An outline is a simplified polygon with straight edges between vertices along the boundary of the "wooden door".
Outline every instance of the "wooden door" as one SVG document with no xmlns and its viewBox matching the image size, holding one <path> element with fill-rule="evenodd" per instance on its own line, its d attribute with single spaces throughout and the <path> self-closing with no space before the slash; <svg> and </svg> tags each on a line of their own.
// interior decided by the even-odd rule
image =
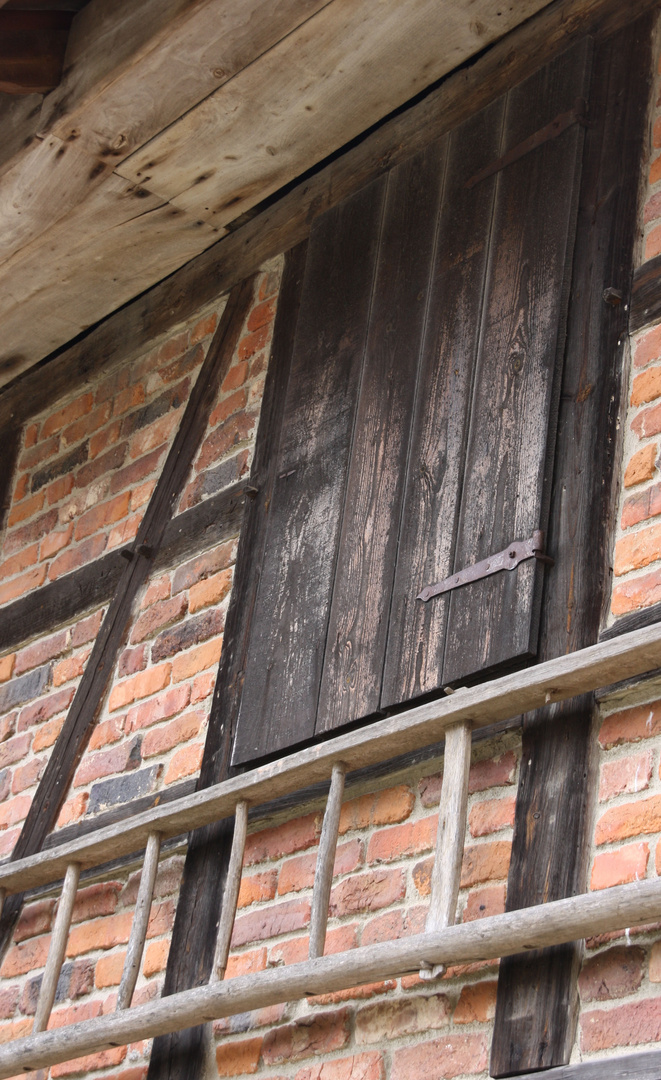
<svg viewBox="0 0 661 1080">
<path fill-rule="evenodd" d="M 311 233 L 277 459 L 277 479 L 268 511 L 267 535 L 251 629 L 233 756 L 235 765 L 260 758 L 420 696 L 535 656 L 543 568 L 534 560 L 423 603 L 415 598 L 422 588 L 545 528 L 583 138 L 576 101 L 587 96 L 590 48 L 584 41 L 444 138 L 317 219 Z"/>
</svg>

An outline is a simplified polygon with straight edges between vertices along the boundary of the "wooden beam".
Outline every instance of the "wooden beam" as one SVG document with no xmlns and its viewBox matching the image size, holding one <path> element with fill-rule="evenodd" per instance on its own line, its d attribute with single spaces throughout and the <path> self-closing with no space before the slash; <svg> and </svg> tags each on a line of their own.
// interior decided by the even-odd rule
<svg viewBox="0 0 661 1080">
<path fill-rule="evenodd" d="M 657 1080 L 661 1072 L 661 1050 L 652 1050 L 587 1061 L 578 1062 L 572 1065 L 547 1070 L 544 1074 L 544 1080 Z M 520 1075 L 516 1080 L 539 1080 L 539 1072 Z"/>
<path fill-rule="evenodd" d="M 99 1017 L 0 1046 L 0 1080 L 115 1046 L 130 1043 L 230 1015 L 242 1013 L 315 994 L 334 992 L 411 973 L 426 965 L 474 962 L 507 955 L 513 951 L 555 944 L 656 920 L 661 899 L 661 881 L 644 881 L 565 899 L 512 913 L 498 915 L 399 940 L 383 942 L 296 964 L 282 966 L 185 991 L 123 1012 Z"/>
<path fill-rule="evenodd" d="M 661 256 L 656 256 L 643 264 L 634 271 L 630 300 L 629 330 L 632 334 L 661 319 Z"/>
<path fill-rule="evenodd" d="M 0 623 L 0 651 L 7 651 L 47 631 L 67 623 L 106 602 L 113 595 L 126 568 L 119 548 L 44 586 L 4 606 Z M 171 519 L 166 526 L 162 543 L 153 561 L 153 571 L 164 569 L 179 561 L 239 535 L 246 500 L 245 483 L 239 482 Z"/>
<path fill-rule="evenodd" d="M 67 943 L 80 875 L 80 866 L 73 861 L 67 868 L 61 895 L 59 901 L 48 953 L 38 998 L 33 1027 L 33 1033 L 44 1031 L 47 1027 L 57 990 L 57 986 L 65 956 Z"/>
<path fill-rule="evenodd" d="M 74 12 L 65 10 L 5 10 L 0 10 L 0 92 L 10 94 L 25 94 L 44 93 L 54 88 L 60 81 L 69 32 Z"/>
<path fill-rule="evenodd" d="M 330 900 L 346 772 L 346 768 L 343 762 L 335 762 L 332 769 L 329 793 L 326 806 L 318 848 L 311 907 L 309 934 L 309 958 L 313 959 L 324 954 Z"/>
<path fill-rule="evenodd" d="M 630 612 L 618 618 L 615 623 L 603 630 L 599 636 L 599 640 L 610 640 L 624 633 L 647 626 L 653 625 L 661 620 L 661 602 L 645 608 Z"/>
<path fill-rule="evenodd" d="M 127 565 L 103 621 L 65 721 L 39 783 L 12 854 L 12 860 L 39 851 L 48 832 L 53 828 L 96 719 L 102 699 L 114 670 L 116 657 L 130 621 L 135 597 L 151 572 L 153 559 L 161 544 L 166 525 L 187 479 L 191 464 L 204 436 L 218 390 L 229 367 L 252 300 L 254 281 L 251 277 L 232 290 L 186 406 L 180 424 L 141 522 L 132 549 L 133 555 Z M 0 920 L 0 953 L 8 941 L 20 911 L 20 896 L 5 903 Z"/>
<path fill-rule="evenodd" d="M 91 365 L 125 350 L 127 341 L 137 352 L 154 335 L 176 324 L 219 289 L 227 288 L 259 266 L 261 262 L 305 239 L 316 214 L 343 199 L 370 180 L 453 127 L 552 58 L 584 33 L 608 34 L 643 11 L 658 7 L 658 0 L 633 0 L 626 6 L 614 0 L 553 0 L 541 13 L 502 38 L 475 61 L 450 76 L 424 98 L 386 122 L 359 143 L 303 179 L 244 226 L 231 233 L 156 288 L 101 325 L 76 347 L 81 354 L 89 347 L 88 355 L 77 362 Z M 51 276 L 27 302 L 27 291 L 15 313 L 2 311 L 7 353 L 5 381 L 90 325 L 92 319 L 127 302 L 139 288 L 147 289 L 155 278 L 133 282 L 133 293 L 125 291 L 125 281 L 104 283 L 104 307 L 95 294 L 96 310 L 76 322 L 76 299 L 65 286 L 60 286 Z M 37 249 L 22 265 L 27 289 L 42 276 L 43 261 Z M 77 282 L 89 269 L 89 251 L 70 254 L 68 271 Z M 57 324 L 62 312 L 67 311 L 67 326 Z M 71 244 L 66 226 L 61 244 Z M 119 257 L 127 240 L 126 236 L 120 243 Z M 0 400 L 0 422 L 5 406 Z"/>
<path fill-rule="evenodd" d="M 593 644 L 598 638 L 602 608 L 610 598 L 609 545 L 616 505 L 614 487 L 617 452 L 617 427 L 626 342 L 627 311 L 604 303 L 603 292 L 609 286 L 625 291 L 630 281 L 640 175 L 653 70 L 651 54 L 653 23 L 649 14 L 596 45 L 590 98 L 591 127 L 587 128 L 573 270 L 574 293 L 569 315 L 547 542 L 556 564 L 547 573 L 540 631 L 539 659 L 543 661 Z M 589 694 L 561 705 L 552 705 L 524 718 L 523 748 L 507 894 L 508 911 L 579 892 L 585 888 L 593 791 L 593 699 Z M 568 1063 L 573 1044 L 578 1012 L 577 974 L 580 961 L 580 946 L 567 945 L 543 955 L 510 958 L 501 964 L 490 1072 L 500 1077 Z"/>
<path fill-rule="evenodd" d="M 364 728 L 336 737 L 200 790 L 174 803 L 154 807 L 141 814 L 58 846 L 0 865 L 0 886 L 14 893 L 62 878 L 68 865 L 74 859 L 87 868 L 143 848 L 151 831 L 157 831 L 166 839 L 232 817 L 237 802 L 244 798 L 252 808 L 318 783 L 328 783 L 334 763 L 343 761 L 350 772 L 363 770 L 370 765 L 391 760 L 401 753 L 439 742 L 449 726 L 469 721 L 474 728 L 488 728 L 495 722 L 541 707 L 545 701 L 561 702 L 624 678 L 638 675 L 661 666 L 661 626 L 638 631 L 476 686 L 458 691 L 444 699 L 412 708 Z"/>
<path fill-rule="evenodd" d="M 135 906 L 134 915 L 117 997 L 116 1010 L 121 1011 L 130 1007 L 141 966 L 151 909 L 161 847 L 160 833 L 152 832 L 149 836 L 146 844 L 145 857 L 141 872 L 139 888 Z"/>
</svg>

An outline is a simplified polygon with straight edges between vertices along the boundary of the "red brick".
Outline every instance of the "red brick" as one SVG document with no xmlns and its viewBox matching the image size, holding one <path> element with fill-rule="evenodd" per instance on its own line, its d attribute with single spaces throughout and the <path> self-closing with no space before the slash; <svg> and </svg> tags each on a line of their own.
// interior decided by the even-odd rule
<svg viewBox="0 0 661 1080">
<path fill-rule="evenodd" d="M 658 1042 L 661 1038 L 661 996 L 649 999 L 638 1001 L 605 1010 L 595 1010 L 583 1013 L 581 1020 L 581 1049 L 586 1052 L 606 1049 L 616 1046 L 627 1046 L 651 1042 Z"/>
<path fill-rule="evenodd" d="M 239 360 L 246 360 L 251 358 L 259 350 L 263 348 L 267 343 L 270 331 L 270 326 L 266 325 L 261 327 L 257 330 L 243 337 L 239 344 L 237 353 Z"/>
<path fill-rule="evenodd" d="M 197 772 L 201 765 L 203 750 L 203 743 L 195 743 L 181 749 L 174 754 L 165 772 L 164 783 L 168 785 Z"/>
<path fill-rule="evenodd" d="M 189 611 L 193 613 L 208 606 L 220 604 L 228 594 L 231 587 L 233 574 L 232 569 L 227 569 L 192 586 L 189 595 Z"/>
<path fill-rule="evenodd" d="M 5 768 L 6 766 L 18 761 L 28 753 L 32 739 L 32 735 L 27 732 L 16 736 L 0 744 L 0 769 Z"/>
<path fill-rule="evenodd" d="M 497 989 L 497 981 L 489 980 L 462 987 L 460 997 L 453 1016 L 453 1024 L 464 1024 L 477 1022 L 484 1023 L 493 1020 L 495 1013 Z"/>
<path fill-rule="evenodd" d="M 96 987 L 101 989 L 111 986 L 118 986 L 120 982 L 126 955 L 124 951 L 112 953 L 101 957 L 97 962 L 95 972 L 95 983 Z"/>
<path fill-rule="evenodd" d="M 43 538 L 48 533 L 56 527 L 58 520 L 58 509 L 51 509 L 24 525 L 9 531 L 6 535 L 3 547 L 4 554 L 8 556 Z"/>
<path fill-rule="evenodd" d="M 172 590 L 173 594 L 188 589 L 196 583 L 205 579 L 214 574 L 231 566 L 235 559 L 235 541 L 229 541 L 183 564 L 177 568 L 173 576 Z"/>
<path fill-rule="evenodd" d="M 129 510 L 130 492 L 124 492 L 114 498 L 95 506 L 80 517 L 76 523 L 75 532 L 75 539 L 80 540 L 89 536 L 126 516 Z"/>
<path fill-rule="evenodd" d="M 506 890 L 505 884 L 480 888 L 470 892 L 467 898 L 462 921 L 467 922 L 505 912 Z"/>
<path fill-rule="evenodd" d="M 265 325 L 273 320 L 275 313 L 277 300 L 275 296 L 257 305 L 251 311 L 246 324 L 248 331 L 254 331 Z"/>
<path fill-rule="evenodd" d="M 0 658 L 0 684 L 8 681 L 12 674 L 16 656 L 16 653 L 12 653 Z"/>
<path fill-rule="evenodd" d="M 50 935 L 45 935 L 40 937 L 32 938 L 23 943 L 12 945 L 7 953 L 0 969 L 0 976 L 10 978 L 43 968 L 45 964 L 50 942 Z"/>
<path fill-rule="evenodd" d="M 33 1021 L 33 1017 L 29 1017 L 6 1024 L 0 1024 L 0 1044 L 2 1044 L 28 1036 L 31 1032 Z M 31 1080 L 30 1074 L 21 1074 L 20 1078 L 16 1076 L 15 1080 Z M 38 1072 L 35 1076 L 39 1076 Z"/>
<path fill-rule="evenodd" d="M 661 430 L 661 403 L 642 410 L 635 416 L 631 423 L 631 429 L 640 439 L 658 435 Z"/>
<path fill-rule="evenodd" d="M 471 835 L 477 837 L 491 834 L 514 825 L 515 797 L 497 799 L 475 803 L 471 808 L 469 815 L 469 826 Z"/>
<path fill-rule="evenodd" d="M 615 713 L 605 718 L 602 724 L 599 734 L 599 743 L 606 750 L 626 742 L 636 742 L 643 739 L 656 737 L 661 731 L 661 703 L 656 702 L 650 705 L 638 706 Z"/>
<path fill-rule="evenodd" d="M 114 416 L 122 415 L 129 410 L 143 404 L 145 400 L 145 389 L 143 383 L 137 383 L 119 392 L 113 399 L 112 411 Z"/>
<path fill-rule="evenodd" d="M 375 1051 L 355 1055 L 351 1057 L 330 1060 L 313 1064 L 297 1071 L 294 1080 L 385 1080 L 385 1070 L 381 1053 Z"/>
<path fill-rule="evenodd" d="M 150 942 L 147 946 L 145 950 L 142 972 L 145 977 L 148 978 L 157 973 L 165 970 L 169 951 L 169 942 L 166 938 L 158 941 Z"/>
<path fill-rule="evenodd" d="M 67 949 L 67 956 L 75 956 L 96 950 L 106 950 L 128 942 L 132 920 L 133 912 L 128 911 L 84 922 L 73 927 L 70 933 Z"/>
<path fill-rule="evenodd" d="M 171 583 L 169 575 L 166 574 L 161 577 L 153 581 L 149 581 L 147 587 L 141 601 L 140 606 L 141 610 L 148 608 L 157 602 L 169 598 L 171 594 Z"/>
<path fill-rule="evenodd" d="M 242 386 L 248 377 L 249 367 L 248 362 L 244 361 L 232 365 L 223 382 L 221 388 L 221 393 L 225 394 L 235 390 Z"/>
<path fill-rule="evenodd" d="M 187 600 L 185 595 L 180 595 L 153 604 L 139 616 L 134 625 L 131 635 L 131 643 L 136 644 L 154 636 L 159 630 L 182 618 L 187 612 Z"/>
<path fill-rule="evenodd" d="M 70 657 L 54 665 L 52 678 L 54 687 L 60 686 L 82 675 L 91 650 L 89 649 Z"/>
<path fill-rule="evenodd" d="M 630 534 L 620 539 L 615 545 L 614 574 L 620 576 L 633 570 L 640 569 L 661 558 L 661 525 L 656 524 L 643 529 L 634 534 Z"/>
<path fill-rule="evenodd" d="M 5 714 L 0 720 L 0 743 L 5 741 L 16 733 L 16 722 L 18 713 L 14 712 L 15 713 Z"/>
<path fill-rule="evenodd" d="M 95 399 L 91 392 L 87 392 L 56 412 L 51 413 L 45 421 L 41 433 L 41 440 L 46 439 L 53 434 L 60 431 L 64 427 L 91 411 Z"/>
<path fill-rule="evenodd" d="M 281 868 L 278 884 L 278 892 L 281 896 L 286 893 L 312 887 L 314 879 L 317 857 L 317 851 L 304 855 L 295 857 L 286 861 Z M 362 844 L 357 839 L 338 846 L 335 857 L 333 877 L 352 872 L 362 865 Z"/>
<path fill-rule="evenodd" d="M 214 688 L 216 677 L 216 673 L 212 671 L 210 672 L 201 674 L 194 679 L 191 688 L 191 703 L 195 703 L 205 699 L 212 694 Z"/>
<path fill-rule="evenodd" d="M 579 987 L 582 1000 L 586 1002 L 608 1000 L 625 996 L 638 990 L 642 982 L 645 951 L 637 946 L 630 947 L 616 946 L 598 954 L 585 961 L 579 977 Z"/>
<path fill-rule="evenodd" d="M 83 792 L 68 800 L 63 805 L 58 816 L 56 824 L 59 829 L 78 820 L 85 814 L 89 800 L 89 793 Z"/>
<path fill-rule="evenodd" d="M 25 706 L 21 711 L 17 730 L 22 731 L 36 724 L 40 724 L 68 708 L 73 698 L 75 691 L 70 687 L 50 694 L 46 697 Z"/>
<path fill-rule="evenodd" d="M 134 460 L 164 444 L 169 444 L 171 438 L 179 423 L 181 407 L 162 417 L 154 423 L 138 431 L 131 439 L 129 453 L 130 460 Z"/>
<path fill-rule="evenodd" d="M 111 712 L 124 707 L 134 701 L 146 698 L 165 688 L 169 682 L 171 671 L 171 664 L 166 662 L 136 675 L 116 684 L 111 691 L 108 707 Z"/>
<path fill-rule="evenodd" d="M 118 677 L 122 678 L 128 675 L 135 674 L 145 669 L 147 665 L 147 649 L 144 645 L 133 649 L 125 648 L 120 655 L 118 667 Z"/>
<path fill-rule="evenodd" d="M 661 601 L 661 573 L 654 571 L 654 572 L 616 586 L 613 590 L 613 595 L 611 609 L 614 615 L 621 615 L 638 608 L 644 608 Z"/>
<path fill-rule="evenodd" d="M 412 791 L 405 784 L 400 786 L 364 796 L 347 802 L 343 805 L 340 820 L 340 835 L 352 829 L 360 829 L 402 822 L 410 815 L 415 799 Z"/>
<path fill-rule="evenodd" d="M 34 422 L 26 427 L 24 433 L 24 443 L 25 447 L 30 447 L 36 444 L 38 438 L 40 426 L 39 422 Z"/>
<path fill-rule="evenodd" d="M 635 376 L 630 400 L 630 404 L 636 407 L 648 403 L 661 395 L 661 367 L 652 367 Z"/>
<path fill-rule="evenodd" d="M 661 226 L 656 226 L 648 235 L 646 239 L 644 253 L 645 260 L 650 260 L 661 253 Z M 654 162 L 650 171 L 651 176 L 658 162 Z M 656 170 L 656 179 L 661 178 L 658 167 Z"/>
<path fill-rule="evenodd" d="M 219 1077 L 227 1077 L 251 1074 L 257 1071 L 262 1045 L 262 1037 L 223 1043 L 216 1048 L 216 1063 Z"/>
<path fill-rule="evenodd" d="M 27 495 L 31 477 L 29 473 L 23 473 L 17 480 L 15 485 L 12 502 L 17 502 L 23 499 Z"/>
<path fill-rule="evenodd" d="M 172 682 L 176 683 L 189 678 L 208 668 L 216 666 L 220 658 L 223 639 L 220 635 L 174 657 L 172 663 Z"/>
<path fill-rule="evenodd" d="M 210 415 L 208 425 L 210 429 L 225 421 L 231 415 L 244 409 L 247 404 L 247 396 L 245 390 L 239 389 L 218 403 Z"/>
<path fill-rule="evenodd" d="M 51 532 L 42 540 L 40 550 L 40 559 L 43 561 L 51 558 L 66 547 L 71 541 L 73 533 L 73 522 L 63 530 Z"/>
<path fill-rule="evenodd" d="M 12 506 L 7 517 L 7 525 L 10 529 L 15 525 L 32 517 L 42 509 L 44 503 L 45 495 L 42 490 L 34 495 Z"/>
<path fill-rule="evenodd" d="M 142 757 L 146 758 L 156 755 L 163 755 L 176 746 L 189 741 L 199 733 L 206 719 L 206 713 L 199 711 L 193 711 L 180 716 L 169 724 L 151 730 L 145 735 L 142 745 Z"/>
<path fill-rule="evenodd" d="M 39 778 L 45 766 L 45 762 L 39 758 L 33 758 L 24 766 L 18 767 L 13 771 L 12 778 L 12 792 L 16 794 L 24 790 L 33 786 Z"/>
<path fill-rule="evenodd" d="M 411 1080 L 415 1077 L 422 1077 L 426 1080 L 448 1080 L 459 1075 L 483 1073 L 487 1066 L 487 1039 L 485 1035 L 477 1034 L 457 1035 L 453 1034 L 436 1040 L 394 1051 L 391 1073 L 391 1080 Z"/>
<path fill-rule="evenodd" d="M 32 797 L 22 795 L 10 799 L 0 805 L 0 830 L 23 821 L 26 817 L 32 801 Z"/>
<path fill-rule="evenodd" d="M 304 850 L 317 843 L 320 833 L 321 820 L 319 814 L 311 814 L 304 817 L 295 819 L 276 827 L 262 830 L 247 836 L 244 859 L 244 867 L 269 859 L 275 859 Z"/>
<path fill-rule="evenodd" d="M 120 421 L 115 421 L 100 431 L 91 436 L 89 443 L 89 457 L 90 461 L 94 461 L 97 457 L 110 447 L 116 445 L 121 435 L 121 425 Z"/>
<path fill-rule="evenodd" d="M 652 442 L 637 451 L 628 462 L 624 475 L 624 487 L 629 488 L 652 479 L 656 470 L 656 462 L 658 454 L 658 447 Z"/>
<path fill-rule="evenodd" d="M 149 453 L 114 473 L 110 486 L 110 493 L 114 494 L 123 491 L 128 488 L 133 488 L 141 481 L 156 471 L 167 450 L 167 444 L 164 443 Z"/>
<path fill-rule="evenodd" d="M 428 996 L 413 996 L 397 1000 L 386 1000 L 362 1008 L 356 1015 L 355 1039 L 358 1044 L 371 1044 L 421 1032 L 447 1027 L 449 1020 L 449 1003 L 446 994 L 435 994 Z"/>
<path fill-rule="evenodd" d="M 0 1019 L 9 1019 L 14 1015 L 20 994 L 20 990 L 18 986 L 13 986 L 0 990 Z"/>
<path fill-rule="evenodd" d="M 54 580 L 97 558 L 106 548 L 106 537 L 102 534 L 91 537 L 76 547 L 63 552 L 60 556 L 51 563 L 48 574 L 49 580 Z"/>
<path fill-rule="evenodd" d="M 374 911 L 391 905 L 403 899 L 406 891 L 405 871 L 401 870 L 376 870 L 346 878 L 332 889 L 329 908 L 331 916 L 341 917 L 358 912 Z"/>
<path fill-rule="evenodd" d="M 58 452 L 59 448 L 59 436 L 53 436 L 47 440 L 43 440 L 31 448 L 24 450 L 18 461 L 18 465 L 19 469 L 33 470 L 38 465 Z"/>
<path fill-rule="evenodd" d="M 652 757 L 651 752 L 645 753 L 620 759 L 602 764 L 600 777 L 599 796 L 599 801 L 605 801 L 624 793 L 635 793 L 648 788 L 652 773 Z"/>
<path fill-rule="evenodd" d="M 633 836 L 661 831 L 661 794 L 633 802 L 612 807 L 606 810 L 597 823 L 595 831 L 595 841 L 597 845 L 621 840 Z"/>
<path fill-rule="evenodd" d="M 43 664 L 49 660 L 61 655 L 68 647 L 68 631 L 65 630 L 41 640 L 30 646 L 21 650 L 17 653 L 14 674 L 18 675 Z"/>
<path fill-rule="evenodd" d="M 34 568 L 4 584 L 0 585 L 0 605 L 7 603 L 24 595 L 31 590 L 39 587 L 45 582 L 47 567 L 43 565 Z"/>
<path fill-rule="evenodd" d="M 264 872 L 242 877 L 239 894 L 238 903 L 239 908 L 247 907 L 254 903 L 272 900 L 275 896 L 278 877 L 278 870 Z"/>
<path fill-rule="evenodd" d="M 8 578 L 32 566 L 37 562 L 39 551 L 39 544 L 34 544 L 20 551 L 15 555 L 3 561 L 0 565 L 0 578 Z"/>
<path fill-rule="evenodd" d="M 227 979 L 249 974 L 253 974 L 265 969 L 267 961 L 267 951 L 265 947 L 236 955 L 229 955 L 225 978 Z"/>
<path fill-rule="evenodd" d="M 79 889 L 77 894 L 72 917 L 72 923 L 78 923 L 85 922 L 90 919 L 114 914 L 117 906 L 118 898 L 122 888 L 120 882 L 104 882 Z"/>
<path fill-rule="evenodd" d="M 50 1073 L 52 1080 L 58 1080 L 58 1078 L 73 1075 L 84 1074 L 120 1064 L 126 1057 L 129 1048 L 124 1046 L 106 1050 L 57 1065 L 51 1066 Z"/>
<path fill-rule="evenodd" d="M 137 737 L 129 742 L 125 742 L 118 746 L 93 754 L 85 754 L 74 776 L 73 787 L 85 786 L 100 778 L 126 771 L 132 767 L 137 768 L 140 763 L 140 752 L 139 741 Z"/>
<path fill-rule="evenodd" d="M 645 366 L 652 360 L 661 359 L 661 324 L 646 332 L 639 337 L 636 342 L 634 358 L 634 364 L 637 369 Z"/>
<path fill-rule="evenodd" d="M 125 717 L 112 717 L 108 720 L 97 724 L 92 733 L 88 746 L 88 751 L 93 751 L 116 742 L 123 736 Z"/>
<path fill-rule="evenodd" d="M 54 744 L 62 729 L 66 717 L 63 713 L 61 716 L 43 725 L 35 734 L 32 749 L 36 754 Z"/>
<path fill-rule="evenodd" d="M 241 412 L 233 415 L 225 422 L 217 426 L 205 440 L 199 455 L 197 465 L 198 471 L 204 470 L 219 460 L 233 448 L 242 442 L 247 440 L 253 435 L 256 417 L 245 412 Z"/>
<path fill-rule="evenodd" d="M 186 684 L 173 688 L 143 704 L 129 709 L 127 716 L 127 731 L 131 731 L 146 727 L 173 716 L 179 713 L 188 705 L 190 697 L 190 686 Z"/>
<path fill-rule="evenodd" d="M 309 936 L 303 936 L 283 941 L 279 941 L 270 948 L 269 966 L 288 965 L 306 961 L 309 953 Z M 334 928 L 327 932 L 324 955 L 328 955 L 349 950 L 356 947 L 358 943 L 357 925 L 353 924 Z"/>
<path fill-rule="evenodd" d="M 49 506 L 52 506 L 60 502 L 73 492 L 74 481 L 71 473 L 60 477 L 48 486 L 46 490 L 46 494 Z"/>
<path fill-rule="evenodd" d="M 620 849 L 599 854 L 595 856 L 591 875 L 590 886 L 592 890 L 599 890 L 645 878 L 649 855 L 649 845 L 645 843 L 627 845 Z"/>
<path fill-rule="evenodd" d="M 107 422 L 111 414 L 111 402 L 105 402 L 64 429 L 61 436 L 63 446 L 68 447 L 96 432 Z"/>
<path fill-rule="evenodd" d="M 216 328 L 218 319 L 217 313 L 213 312 L 200 320 L 190 331 L 190 344 L 193 345 L 199 343 L 205 338 L 213 334 Z"/>
<path fill-rule="evenodd" d="M 308 926 L 310 914 L 310 903 L 306 900 L 291 900 L 276 904 L 271 904 L 257 911 L 251 912 L 236 919 L 232 940 L 233 947 L 237 948 L 243 945 L 264 940 L 287 933 L 291 933 Z"/>
<path fill-rule="evenodd" d="M 469 793 L 474 793 L 494 787 L 512 784 L 515 776 L 517 760 L 515 755 L 511 750 L 496 757 L 474 762 L 471 767 L 469 775 Z M 442 779 L 442 772 L 432 776 L 423 778 L 419 784 L 422 803 L 426 808 L 439 804 Z"/>
<path fill-rule="evenodd" d="M 330 1053 L 346 1046 L 350 1036 L 350 1012 L 347 1008 L 328 1013 L 317 1013 L 269 1032 L 264 1039 L 262 1050 L 263 1061 L 267 1065 L 282 1064 L 300 1060 L 312 1055 Z"/>
<path fill-rule="evenodd" d="M 52 927 L 55 899 L 48 899 L 27 904 L 22 910 L 13 935 L 13 942 L 21 942 L 50 932 Z"/>
<path fill-rule="evenodd" d="M 421 819 L 416 822 L 399 825 L 376 832 L 370 838 L 367 851 L 367 863 L 389 862 L 407 856 L 416 855 L 428 850 L 432 850 L 435 844 L 438 821 L 437 814 L 429 817 Z"/>
</svg>

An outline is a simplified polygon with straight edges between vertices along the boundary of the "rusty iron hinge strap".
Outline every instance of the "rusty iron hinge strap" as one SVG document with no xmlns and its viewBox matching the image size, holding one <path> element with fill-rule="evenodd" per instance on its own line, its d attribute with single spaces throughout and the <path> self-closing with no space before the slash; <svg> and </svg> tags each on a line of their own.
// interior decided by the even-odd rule
<svg viewBox="0 0 661 1080">
<path fill-rule="evenodd" d="M 548 124 L 509 150 L 499 158 L 475 174 L 465 182 L 465 187 L 469 189 L 488 177 L 500 171 L 548 141 L 557 137 L 570 127 L 577 123 L 587 126 L 587 104 L 584 99 L 580 98 L 575 101 L 573 109 L 557 116 Z"/>
<path fill-rule="evenodd" d="M 416 598 L 426 602 L 433 597 L 504 570 L 513 570 L 520 562 L 532 558 L 553 565 L 553 560 L 544 554 L 544 533 L 537 529 L 528 540 L 514 542 L 502 551 L 466 568 L 435 584 L 425 587 Z"/>
</svg>

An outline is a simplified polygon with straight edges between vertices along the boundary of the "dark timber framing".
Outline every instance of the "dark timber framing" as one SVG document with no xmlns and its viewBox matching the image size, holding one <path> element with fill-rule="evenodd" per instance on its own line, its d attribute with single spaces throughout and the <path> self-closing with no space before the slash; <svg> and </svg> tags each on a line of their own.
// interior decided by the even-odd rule
<svg viewBox="0 0 661 1080">
<path fill-rule="evenodd" d="M 566 352 L 553 483 L 548 549 L 556 561 L 547 578 L 540 639 L 540 662 L 597 642 L 603 605 L 610 592 L 609 527 L 614 510 L 614 460 L 627 327 L 625 306 L 611 307 L 603 301 L 604 288 L 613 287 L 627 294 L 631 276 L 639 182 L 652 72 L 652 18 L 649 14 L 600 44 L 595 51 L 590 108 L 593 123 L 587 130 Z M 548 707 L 524 718 L 522 759 L 507 896 L 508 911 L 584 891 L 588 856 L 585 832 L 589 825 L 593 695 Z M 567 945 L 501 961 L 490 1074 L 497 1077 L 567 1064 L 573 1043 L 578 1007 L 576 980 L 581 946 Z"/>
<path fill-rule="evenodd" d="M 136 595 L 151 573 L 154 556 L 160 548 L 167 523 L 187 479 L 194 456 L 202 441 L 218 390 L 228 369 L 253 297 L 254 279 L 248 278 L 232 290 L 188 401 L 177 432 L 135 538 L 130 557 L 105 616 L 67 716 L 39 783 L 12 855 L 12 860 L 39 851 L 57 819 L 58 814 L 86 745 L 114 668 L 117 654 L 125 636 Z M 15 894 L 5 902 L 0 919 L 0 955 L 9 941 L 22 906 L 22 895 Z"/>
<path fill-rule="evenodd" d="M 302 244 L 287 254 L 277 309 L 272 347 L 250 480 L 258 492 L 247 508 L 237 556 L 231 602 L 227 617 L 224 640 L 198 784 L 198 790 L 228 778 L 230 770 L 229 755 L 242 684 L 248 635 L 258 582 L 252 566 L 259 563 L 266 532 L 267 513 L 275 478 L 277 457 L 272 448 L 278 439 L 292 346 L 293 331 L 296 324 L 307 244 Z M 231 822 L 222 821 L 190 835 L 162 996 L 207 983 L 210 976 L 232 836 Z M 148 1080 L 196 1078 L 202 1074 L 206 1052 L 204 1026 L 156 1038 L 153 1045 Z"/>
</svg>

